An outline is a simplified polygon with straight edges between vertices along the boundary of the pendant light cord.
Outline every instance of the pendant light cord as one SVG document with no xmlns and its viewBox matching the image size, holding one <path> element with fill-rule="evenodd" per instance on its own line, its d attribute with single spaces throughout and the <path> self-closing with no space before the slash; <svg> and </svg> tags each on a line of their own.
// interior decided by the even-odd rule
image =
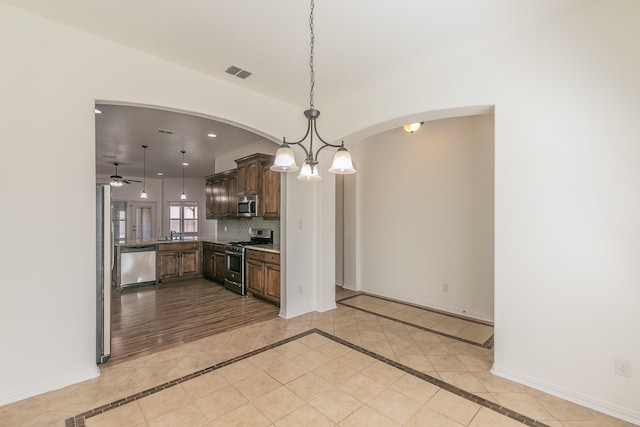
<svg viewBox="0 0 640 427">
<path fill-rule="evenodd" d="M 147 146 L 145 145 L 143 145 L 143 192 L 146 192 L 146 150 Z"/>
<path fill-rule="evenodd" d="M 314 0 L 311 0 L 311 7 L 309 23 L 310 29 L 310 57 L 309 61 L 310 71 L 310 109 L 314 110 L 314 88 L 315 84 L 314 61 L 314 26 L 313 22 L 314 14 L 313 16 L 314 6 Z"/>
<path fill-rule="evenodd" d="M 184 166 L 185 154 L 185 150 L 180 151 L 182 152 L 183 159 L 182 166 L 182 190 L 183 190 L 182 194 L 184 194 Z"/>
</svg>

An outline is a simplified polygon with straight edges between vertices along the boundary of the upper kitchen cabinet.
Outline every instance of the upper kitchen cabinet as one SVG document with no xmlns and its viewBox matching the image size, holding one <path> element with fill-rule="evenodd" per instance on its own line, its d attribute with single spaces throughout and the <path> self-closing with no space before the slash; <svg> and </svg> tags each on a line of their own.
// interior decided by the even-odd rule
<svg viewBox="0 0 640 427">
<path fill-rule="evenodd" d="M 272 171 L 270 168 L 273 163 L 273 160 L 267 163 L 263 163 L 262 174 L 263 175 L 262 182 L 263 186 L 262 195 L 262 200 L 259 206 L 259 215 L 265 218 L 280 218 L 280 203 L 281 173 Z"/>
<path fill-rule="evenodd" d="M 210 176 L 205 177 L 206 187 L 206 219 L 216 219 L 236 216 L 237 212 L 236 196 L 237 192 L 237 179 L 236 170 L 230 170 Z"/>
<path fill-rule="evenodd" d="M 237 163 L 237 195 L 259 195 L 262 188 L 263 172 L 263 163 L 273 164 L 274 156 L 260 153 L 257 153 L 234 161 Z"/>
</svg>

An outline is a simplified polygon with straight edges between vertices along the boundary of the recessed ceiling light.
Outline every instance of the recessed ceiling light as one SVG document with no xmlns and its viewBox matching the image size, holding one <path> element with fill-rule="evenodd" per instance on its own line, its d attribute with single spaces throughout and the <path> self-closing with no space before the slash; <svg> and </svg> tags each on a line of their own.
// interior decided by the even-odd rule
<svg viewBox="0 0 640 427">
<path fill-rule="evenodd" d="M 217 137 L 217 135 L 213 133 L 208 133 L 207 136 L 211 138 L 213 138 Z"/>
<path fill-rule="evenodd" d="M 158 176 L 163 176 L 163 173 L 162 172 L 158 172 L 157 175 Z"/>
<path fill-rule="evenodd" d="M 187 162 L 183 162 L 182 165 L 185 166 L 189 166 L 189 163 Z"/>
<path fill-rule="evenodd" d="M 97 114 L 102 114 L 102 111 L 96 108 L 95 110 L 94 108 L 94 113 Z"/>
</svg>

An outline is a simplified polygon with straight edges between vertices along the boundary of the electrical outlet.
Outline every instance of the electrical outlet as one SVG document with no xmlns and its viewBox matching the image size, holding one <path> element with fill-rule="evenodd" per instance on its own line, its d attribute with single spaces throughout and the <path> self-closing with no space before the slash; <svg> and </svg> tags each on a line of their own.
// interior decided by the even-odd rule
<svg viewBox="0 0 640 427">
<path fill-rule="evenodd" d="M 631 363 L 628 361 L 616 358 L 615 361 L 615 370 L 616 374 L 624 376 L 631 377 Z"/>
<path fill-rule="evenodd" d="M 442 286 L 443 293 L 444 292 L 448 292 L 449 290 L 449 284 L 445 282 L 444 282 Z"/>
</svg>

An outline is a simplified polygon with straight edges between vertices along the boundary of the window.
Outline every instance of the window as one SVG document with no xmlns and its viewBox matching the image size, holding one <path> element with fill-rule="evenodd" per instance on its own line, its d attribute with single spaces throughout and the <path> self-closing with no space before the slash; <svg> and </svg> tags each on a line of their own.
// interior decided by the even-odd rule
<svg viewBox="0 0 640 427">
<path fill-rule="evenodd" d="M 198 210 L 197 203 L 188 203 L 172 202 L 170 206 L 170 231 L 174 233 L 180 233 L 183 237 L 192 236 L 197 236 L 198 230 Z"/>
<path fill-rule="evenodd" d="M 113 225 L 113 238 L 116 240 L 122 240 L 126 239 L 126 217 L 127 201 L 112 201 L 112 214 L 111 214 Z"/>
</svg>

